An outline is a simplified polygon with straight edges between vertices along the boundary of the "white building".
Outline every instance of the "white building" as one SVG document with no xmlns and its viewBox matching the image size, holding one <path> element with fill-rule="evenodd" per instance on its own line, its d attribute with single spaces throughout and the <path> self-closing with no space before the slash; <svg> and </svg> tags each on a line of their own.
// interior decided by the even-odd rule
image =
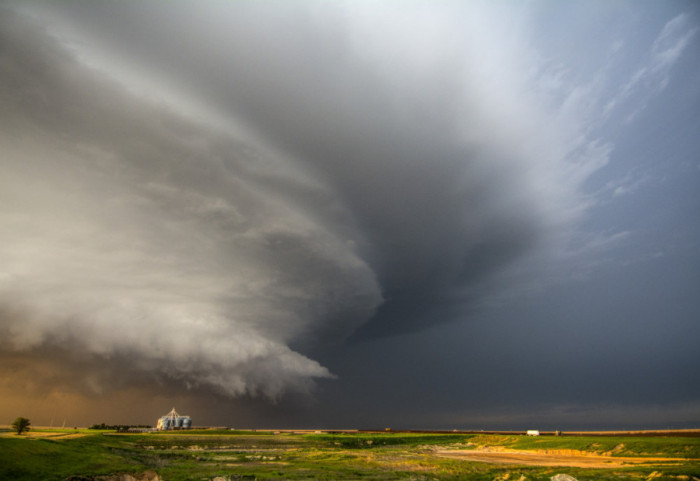
<svg viewBox="0 0 700 481">
<path fill-rule="evenodd" d="M 156 429 L 159 430 L 190 429 L 191 427 L 191 418 L 188 416 L 179 415 L 175 410 L 174 407 L 169 413 L 163 416 L 158 419 Z"/>
</svg>

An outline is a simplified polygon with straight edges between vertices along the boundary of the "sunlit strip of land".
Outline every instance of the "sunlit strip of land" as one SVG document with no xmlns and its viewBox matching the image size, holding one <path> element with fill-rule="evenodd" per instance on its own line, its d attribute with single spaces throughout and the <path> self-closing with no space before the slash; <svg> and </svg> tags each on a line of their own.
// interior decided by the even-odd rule
<svg viewBox="0 0 700 481">
<path fill-rule="evenodd" d="M 0 479 L 64 481 L 72 476 L 85 480 L 105 481 L 119 479 L 174 481 L 192 479 L 288 479 L 383 480 L 416 479 L 447 480 L 481 478 L 487 479 L 546 480 L 557 474 L 567 474 L 579 480 L 589 480 L 625 477 L 629 481 L 691 481 L 700 480 L 700 430 L 648 431 L 626 431 L 527 436 L 524 431 L 501 433 L 456 431 L 331 430 L 327 429 L 273 430 L 204 429 L 135 433 L 107 430 L 36 427 L 27 433 L 18 435 L 6 429 L 0 435 Z"/>
</svg>

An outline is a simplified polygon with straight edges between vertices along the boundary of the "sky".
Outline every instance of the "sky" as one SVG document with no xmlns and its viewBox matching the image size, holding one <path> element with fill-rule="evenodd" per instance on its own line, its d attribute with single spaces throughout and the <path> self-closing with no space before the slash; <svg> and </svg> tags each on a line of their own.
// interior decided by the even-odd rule
<svg viewBox="0 0 700 481">
<path fill-rule="evenodd" d="M 458 2 L 454 1 L 280 1 L 122 2 L 1 0 L 0 15 L 0 424 L 25 415 L 36 425 L 151 424 L 173 407 L 199 425 L 247 428 L 548 429 L 700 428 L 700 103 L 700 7 L 693 1 Z"/>
</svg>

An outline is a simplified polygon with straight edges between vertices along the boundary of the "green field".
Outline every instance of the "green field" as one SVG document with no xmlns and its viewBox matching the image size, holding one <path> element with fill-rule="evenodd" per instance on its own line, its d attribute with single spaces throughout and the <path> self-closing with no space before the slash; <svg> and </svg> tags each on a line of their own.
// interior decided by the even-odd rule
<svg viewBox="0 0 700 481">
<path fill-rule="evenodd" d="M 89 480 L 121 473 L 137 474 L 153 470 L 163 481 L 227 479 L 364 480 L 452 480 L 466 479 L 507 481 L 546 480 L 557 474 L 568 474 L 579 480 L 606 479 L 700 481 L 700 437 L 652 437 L 548 436 L 536 437 L 469 434 L 373 433 L 329 434 L 303 434 L 227 431 L 198 431 L 138 434 L 119 434 L 107 431 L 79 430 L 36 430 L 27 435 L 17 436 L 8 432 L 0 433 L 0 480 L 65 480 L 69 478 Z M 464 450 L 491 449 L 499 447 L 514 450 L 568 450 L 625 457 L 651 457 L 684 458 L 673 462 L 603 468 L 557 467 L 481 463 L 441 457 L 435 452 L 439 449 Z"/>
</svg>

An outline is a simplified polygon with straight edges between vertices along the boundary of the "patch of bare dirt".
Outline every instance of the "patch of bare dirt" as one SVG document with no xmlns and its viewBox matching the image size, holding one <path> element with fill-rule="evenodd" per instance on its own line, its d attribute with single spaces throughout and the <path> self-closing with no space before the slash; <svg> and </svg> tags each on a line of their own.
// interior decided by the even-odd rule
<svg viewBox="0 0 700 481">
<path fill-rule="evenodd" d="M 78 438 L 86 436 L 88 434 L 82 433 L 75 433 L 73 434 L 61 434 L 53 437 L 50 439 L 60 439 L 62 440 L 67 439 Z"/>
<path fill-rule="evenodd" d="M 474 462 L 481 462 L 495 464 L 530 465 L 535 466 L 550 466 L 592 468 L 607 468 L 636 465 L 668 465 L 679 464 L 690 461 L 688 459 L 676 458 L 634 457 L 616 457 L 590 454 L 574 450 L 550 451 L 521 451 L 502 449 L 497 450 L 489 449 L 478 450 L 437 450 L 433 452 L 438 456 Z"/>
</svg>

